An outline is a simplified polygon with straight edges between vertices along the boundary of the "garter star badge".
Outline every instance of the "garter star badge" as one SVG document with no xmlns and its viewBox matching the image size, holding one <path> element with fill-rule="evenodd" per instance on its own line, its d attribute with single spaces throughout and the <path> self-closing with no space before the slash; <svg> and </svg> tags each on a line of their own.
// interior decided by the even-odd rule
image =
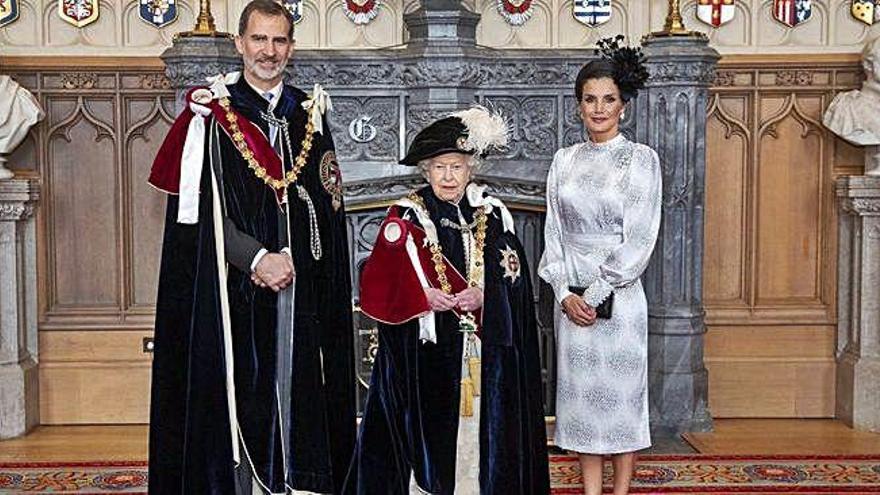
<svg viewBox="0 0 880 495">
<path fill-rule="evenodd" d="M 19 15 L 19 7 L 18 0 L 0 0 L 0 28 L 7 26 L 18 19 Z"/>
<path fill-rule="evenodd" d="M 343 4 L 343 11 L 348 18 L 354 23 L 359 25 L 363 25 L 367 24 L 375 18 L 378 14 L 378 9 L 380 5 L 380 0 L 345 0 Z"/>
<path fill-rule="evenodd" d="M 503 277 L 510 278 L 511 283 L 515 283 L 520 275 L 521 269 L 521 264 L 517 252 L 508 245 L 505 245 L 505 249 L 500 249 L 501 257 L 500 265 L 504 269 L 504 273 Z"/>
<path fill-rule="evenodd" d="M 302 20 L 303 16 L 303 0 L 282 0 L 282 5 L 286 8 L 293 18 L 294 24 L 298 24 Z"/>
<path fill-rule="evenodd" d="M 789 27 L 794 27 L 809 19 L 812 13 L 812 7 L 811 0 L 774 0 L 773 11 L 773 15 L 776 20 Z"/>
<path fill-rule="evenodd" d="M 698 2 L 696 15 L 699 20 L 716 28 L 732 20 L 735 14 L 735 9 L 734 0 L 699 0 Z"/>
<path fill-rule="evenodd" d="M 506 20 L 508 24 L 515 26 L 522 26 L 533 14 L 534 10 L 532 0 L 497 0 L 497 9 L 500 15 Z"/>
<path fill-rule="evenodd" d="M 341 207 L 343 196 L 341 171 L 334 151 L 327 151 L 322 158 L 320 166 L 320 175 L 322 184 L 325 190 L 331 197 L 331 203 L 335 212 Z"/>
<path fill-rule="evenodd" d="M 611 0 L 573 0 L 573 15 L 576 20 L 590 27 L 596 27 L 609 21 L 612 13 Z"/>
<path fill-rule="evenodd" d="M 97 20 L 99 16 L 99 4 L 98 0 L 58 0 L 58 14 L 64 21 L 78 28 L 81 28 Z"/>
<path fill-rule="evenodd" d="M 157 28 L 161 28 L 173 22 L 177 19 L 178 15 L 176 0 L 140 0 L 139 16 L 141 19 Z"/>
</svg>

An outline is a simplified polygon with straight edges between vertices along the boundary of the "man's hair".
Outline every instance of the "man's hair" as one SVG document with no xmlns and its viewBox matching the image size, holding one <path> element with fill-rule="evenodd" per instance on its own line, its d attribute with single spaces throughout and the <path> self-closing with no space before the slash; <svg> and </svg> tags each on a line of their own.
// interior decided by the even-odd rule
<svg viewBox="0 0 880 495">
<path fill-rule="evenodd" d="M 239 36 L 244 36 L 251 14 L 255 11 L 267 16 L 283 16 L 289 23 L 288 38 L 292 40 L 294 35 L 294 21 L 293 17 L 287 9 L 279 3 L 273 0 L 251 0 L 245 7 L 240 16 L 238 32 Z"/>
</svg>

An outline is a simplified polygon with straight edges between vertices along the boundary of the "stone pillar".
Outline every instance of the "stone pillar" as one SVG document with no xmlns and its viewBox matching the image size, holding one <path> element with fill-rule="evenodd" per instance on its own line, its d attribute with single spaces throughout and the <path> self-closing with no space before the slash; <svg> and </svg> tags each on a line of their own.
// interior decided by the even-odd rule
<svg viewBox="0 0 880 495">
<path fill-rule="evenodd" d="M 433 121 L 453 111 L 463 108 L 475 101 L 476 82 L 473 76 L 473 62 L 467 58 L 476 54 L 476 29 L 480 15 L 467 10 L 459 0 L 435 0 L 423 2 L 421 8 L 403 17 L 409 36 L 406 52 L 399 60 L 404 74 L 407 93 L 406 140 L 407 145 L 417 132 Z"/>
<path fill-rule="evenodd" d="M 880 176 L 846 176 L 838 179 L 836 193 L 839 202 L 838 331 L 836 389 L 836 417 L 855 429 L 880 432 Z"/>
<path fill-rule="evenodd" d="M 642 44 L 651 76 L 646 89 L 639 97 L 637 139 L 658 151 L 663 171 L 663 218 L 653 258 L 644 276 L 649 309 L 649 396 L 652 430 L 661 434 L 673 434 L 685 431 L 708 431 L 712 425 L 708 407 L 708 376 L 703 360 L 704 310 L 702 302 L 702 284 L 706 114 L 708 91 L 719 55 L 702 36 L 650 37 Z"/>
<path fill-rule="evenodd" d="M 33 179 L 10 179 L 0 181 L 0 440 L 23 435 L 39 423 L 39 394 L 37 341 L 36 236 L 34 212 L 39 195 L 39 183 Z"/>
</svg>

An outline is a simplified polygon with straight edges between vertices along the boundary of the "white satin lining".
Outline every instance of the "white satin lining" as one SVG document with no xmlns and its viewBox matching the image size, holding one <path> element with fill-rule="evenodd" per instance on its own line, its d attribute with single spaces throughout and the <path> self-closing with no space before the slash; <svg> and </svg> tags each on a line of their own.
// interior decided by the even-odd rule
<svg viewBox="0 0 880 495">
<path fill-rule="evenodd" d="M 237 411 L 234 376 L 234 368 L 230 308 L 229 298 L 227 290 L 227 267 L 225 255 L 225 249 L 223 225 L 223 215 L 218 184 L 212 165 L 211 168 L 211 181 L 213 196 L 213 220 L 218 276 L 222 328 L 224 349 L 227 402 L 231 433 L 231 437 L 233 460 L 237 467 L 240 463 Z"/>
<path fill-rule="evenodd" d="M 491 213 L 493 208 L 500 209 L 503 226 L 505 232 L 515 233 L 514 226 L 514 221 L 512 215 L 502 201 L 494 197 L 488 195 L 484 196 L 484 192 L 488 188 L 484 185 L 479 185 L 471 182 L 466 189 L 466 194 L 469 204 L 473 207 L 477 208 L 489 205 L 486 211 L 487 215 Z"/>
<path fill-rule="evenodd" d="M 199 200 L 199 189 L 204 158 L 206 129 L 205 124 L 205 117 L 211 114 L 210 108 L 193 102 L 189 102 L 189 108 L 195 114 L 189 123 L 181 160 L 181 173 L 179 185 L 179 200 L 177 222 L 184 224 L 196 224 L 198 220 Z"/>
<path fill-rule="evenodd" d="M 411 263 L 419 279 L 423 289 L 430 287 L 426 276 L 423 270 L 419 259 L 416 245 L 411 234 L 407 234 L 405 246 Z M 429 341 L 436 344 L 437 340 L 435 326 L 435 319 L 434 312 L 430 311 L 429 313 L 419 319 L 420 335 L 421 342 Z"/>
</svg>

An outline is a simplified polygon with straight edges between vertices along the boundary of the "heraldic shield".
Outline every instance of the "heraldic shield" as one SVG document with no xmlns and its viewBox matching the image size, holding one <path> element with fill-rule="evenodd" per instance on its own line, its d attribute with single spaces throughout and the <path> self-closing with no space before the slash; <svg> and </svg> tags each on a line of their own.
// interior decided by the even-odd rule
<svg viewBox="0 0 880 495">
<path fill-rule="evenodd" d="M 140 0 L 139 17 L 146 22 L 151 24 L 158 28 L 161 28 L 173 22 L 177 19 L 178 15 L 176 0 Z"/>
<path fill-rule="evenodd" d="M 876 23 L 880 23 L 880 0 L 852 0 L 851 11 L 854 18 L 870 26 Z"/>
<path fill-rule="evenodd" d="M 378 14 L 378 10 L 380 6 L 380 0 L 345 0 L 343 4 L 343 13 L 354 23 L 360 25 L 365 25 L 372 21 Z"/>
<path fill-rule="evenodd" d="M 0 0 L 0 28 L 7 26 L 19 18 L 19 7 L 18 0 Z"/>
<path fill-rule="evenodd" d="M 595 27 L 604 24 L 610 20 L 612 11 L 611 4 L 611 0 L 573 0 L 573 15 L 576 20 L 590 27 Z"/>
<path fill-rule="evenodd" d="M 286 8 L 293 18 L 294 23 L 297 24 L 302 20 L 303 16 L 303 0 L 282 0 L 282 5 Z"/>
<path fill-rule="evenodd" d="M 497 0 L 497 11 L 505 20 L 509 25 L 518 26 L 522 25 L 533 15 L 534 7 L 531 0 Z"/>
<path fill-rule="evenodd" d="M 790 27 L 794 27 L 806 21 L 811 17 L 812 11 L 812 0 L 774 0 L 773 11 L 773 16 L 777 21 Z"/>
<path fill-rule="evenodd" d="M 81 28 L 97 20 L 99 16 L 99 0 L 58 0 L 58 12 L 60 17 L 66 22 L 78 28 Z"/>
<path fill-rule="evenodd" d="M 734 0 L 699 0 L 697 6 L 696 17 L 701 21 L 714 27 L 718 27 L 732 20 L 735 14 L 735 9 Z"/>
</svg>

